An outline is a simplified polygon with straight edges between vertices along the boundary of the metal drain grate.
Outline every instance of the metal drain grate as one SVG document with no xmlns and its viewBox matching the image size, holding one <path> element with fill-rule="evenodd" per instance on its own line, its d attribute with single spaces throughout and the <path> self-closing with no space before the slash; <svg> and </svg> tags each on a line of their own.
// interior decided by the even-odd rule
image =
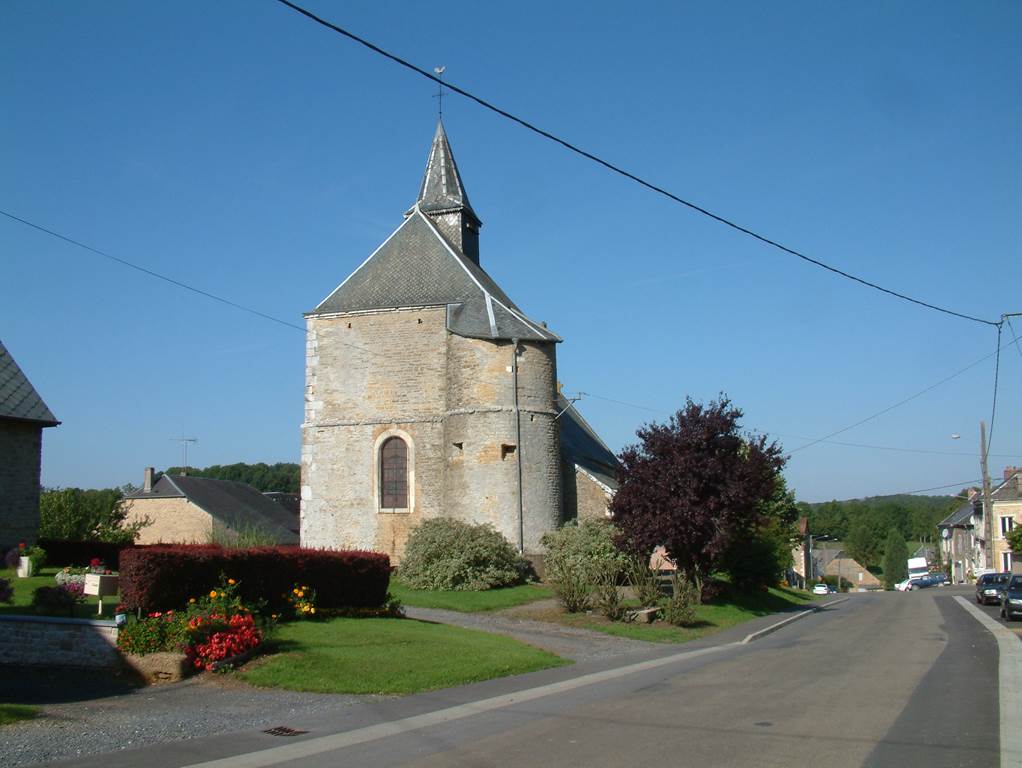
<svg viewBox="0 0 1022 768">
<path fill-rule="evenodd" d="M 288 737 L 300 735 L 309 733 L 307 732 L 309 731 L 293 729 L 285 726 L 278 726 L 262 731 L 269 735 Z"/>
</svg>

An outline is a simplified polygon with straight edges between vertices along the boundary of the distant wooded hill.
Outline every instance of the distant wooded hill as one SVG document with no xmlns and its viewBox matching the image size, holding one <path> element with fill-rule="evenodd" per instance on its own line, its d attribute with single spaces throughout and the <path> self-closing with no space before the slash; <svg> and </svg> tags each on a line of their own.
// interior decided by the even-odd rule
<svg viewBox="0 0 1022 768">
<path fill-rule="evenodd" d="M 191 467 L 187 468 L 187 474 L 193 476 L 235 481 L 247 483 L 261 492 L 276 491 L 286 493 L 300 493 L 300 465 L 295 463 L 276 463 L 271 465 L 264 463 L 249 464 L 237 463 L 229 465 L 214 465 L 200 469 Z M 164 471 L 168 474 L 183 474 L 183 467 L 171 467 Z"/>
<path fill-rule="evenodd" d="M 831 536 L 843 542 L 850 554 L 865 565 L 879 565 L 883 555 L 883 550 L 890 531 L 895 529 L 908 541 L 935 541 L 937 536 L 936 524 L 962 502 L 961 497 L 939 496 L 894 495 L 818 503 L 799 502 L 798 507 L 809 520 L 810 533 Z"/>
</svg>

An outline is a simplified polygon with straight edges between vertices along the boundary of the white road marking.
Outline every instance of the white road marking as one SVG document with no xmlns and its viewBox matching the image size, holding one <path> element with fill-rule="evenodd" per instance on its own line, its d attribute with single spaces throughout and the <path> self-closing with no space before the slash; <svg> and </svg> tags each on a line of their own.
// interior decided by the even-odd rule
<svg viewBox="0 0 1022 768">
<path fill-rule="evenodd" d="M 481 700 L 418 715 L 326 736 L 308 739 L 281 746 L 190 765 L 184 768 L 260 768 L 316 755 L 461 719 L 633 674 L 671 664 L 683 660 L 710 654 L 741 645 L 741 643 L 730 643 L 724 645 L 689 651 L 590 674 L 513 693 Z"/>
<path fill-rule="evenodd" d="M 999 653 L 999 719 L 1001 768 L 1019 768 L 1022 764 L 1022 730 L 1018 727 L 1022 720 L 1022 642 L 1013 632 L 973 605 L 966 599 L 956 595 L 955 599 L 985 627 L 993 634 L 997 641 Z"/>
</svg>

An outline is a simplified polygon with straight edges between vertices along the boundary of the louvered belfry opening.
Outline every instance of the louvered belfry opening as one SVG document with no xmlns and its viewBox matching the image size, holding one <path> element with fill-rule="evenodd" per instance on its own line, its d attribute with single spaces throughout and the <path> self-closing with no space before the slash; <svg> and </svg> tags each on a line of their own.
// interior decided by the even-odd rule
<svg viewBox="0 0 1022 768">
<path fill-rule="evenodd" d="M 407 444 L 399 437 L 390 437 L 383 444 L 381 450 L 381 507 L 387 509 L 405 509 L 408 505 L 408 485 Z"/>
</svg>

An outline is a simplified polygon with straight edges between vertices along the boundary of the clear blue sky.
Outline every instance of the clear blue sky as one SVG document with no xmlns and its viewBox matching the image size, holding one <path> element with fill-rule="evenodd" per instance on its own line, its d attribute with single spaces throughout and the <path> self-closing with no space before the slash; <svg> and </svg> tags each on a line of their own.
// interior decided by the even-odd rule
<svg viewBox="0 0 1022 768">
<path fill-rule="evenodd" d="M 786 3 L 465 3 L 309 2 L 310 8 L 422 66 L 446 65 L 448 79 L 691 200 L 843 269 L 928 301 L 991 319 L 1022 308 L 1022 5 L 1014 2 Z M 297 324 L 394 229 L 416 193 L 436 119 L 435 86 L 271 1 L 254 2 L 20 2 L 0 6 L 0 208 L 140 264 Z M 565 387 L 666 411 L 726 391 L 745 412 L 745 426 L 775 433 L 789 451 L 895 403 L 995 350 L 993 329 L 915 307 L 845 281 L 750 240 L 617 177 L 455 95 L 445 99 L 445 122 L 482 230 L 482 264 L 522 308 L 560 334 L 559 371 Z M 139 274 L 0 217 L 0 336 L 63 424 L 45 432 L 43 484 L 93 487 L 141 481 L 142 467 L 180 464 L 179 435 L 199 437 L 190 464 L 299 460 L 305 344 L 301 333 L 230 309 Z M 978 478 L 978 421 L 990 417 L 993 360 L 835 440 L 965 455 L 924 454 L 821 444 L 793 454 L 786 475 L 801 499 L 816 500 L 905 491 Z M 991 471 L 1022 460 L 1022 353 L 1005 349 Z M 579 406 L 615 451 L 632 441 L 636 427 L 659 414 L 588 397 Z"/>
</svg>

